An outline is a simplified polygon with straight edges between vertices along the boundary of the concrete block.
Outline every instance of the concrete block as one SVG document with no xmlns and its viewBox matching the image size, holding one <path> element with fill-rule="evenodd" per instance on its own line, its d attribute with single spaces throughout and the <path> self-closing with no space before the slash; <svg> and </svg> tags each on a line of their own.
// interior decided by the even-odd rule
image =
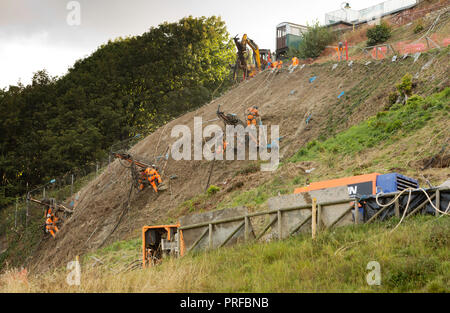
<svg viewBox="0 0 450 313">
<path fill-rule="evenodd" d="M 291 209 L 306 205 L 312 205 L 312 198 L 316 198 L 318 204 L 349 199 L 348 188 L 347 186 L 340 186 L 342 187 L 337 187 L 311 191 L 297 194 L 293 194 L 270 198 L 268 201 L 268 205 L 271 210 L 287 209 Z M 341 204 L 322 206 L 320 217 L 322 226 L 329 227 L 338 218 L 350 207 L 351 202 Z M 297 210 L 283 213 L 282 224 L 283 232 L 283 236 L 296 225 L 311 215 L 311 209 Z M 337 226 L 350 224 L 354 221 L 350 210 L 336 225 Z M 310 230 L 310 222 L 308 222 L 299 230 L 306 229 Z M 276 233 L 278 227 L 272 227 Z"/>
<path fill-rule="evenodd" d="M 206 222 L 216 221 L 234 217 L 245 216 L 247 213 L 247 208 L 243 207 L 232 208 L 184 216 L 179 219 L 180 226 L 186 226 Z M 243 220 L 230 222 L 213 225 L 212 238 L 212 248 L 218 248 L 235 229 L 241 224 Z M 198 227 L 198 228 L 183 230 L 183 235 L 185 247 L 188 251 L 202 234 L 207 230 L 209 226 Z M 239 242 L 244 242 L 244 225 L 233 236 L 226 245 L 230 245 Z M 193 250 L 206 249 L 209 247 L 209 236 L 208 232 Z M 249 239 L 253 239 L 255 237 L 250 220 L 249 222 Z"/>
</svg>

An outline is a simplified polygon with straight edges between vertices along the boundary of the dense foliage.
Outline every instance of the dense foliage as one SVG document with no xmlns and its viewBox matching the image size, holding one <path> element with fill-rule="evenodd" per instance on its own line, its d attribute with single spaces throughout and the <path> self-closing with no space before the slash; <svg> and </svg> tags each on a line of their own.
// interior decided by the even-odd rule
<svg viewBox="0 0 450 313">
<path fill-rule="evenodd" d="M 87 164 L 105 156 L 105 151 L 116 141 L 125 139 L 138 133 L 147 134 L 174 117 L 203 104 L 229 87 L 229 64 L 233 62 L 234 46 L 230 40 L 224 22 L 218 17 L 200 18 L 186 17 L 175 23 L 163 23 L 140 36 L 114 40 L 100 47 L 90 56 L 76 62 L 66 75 L 60 78 L 49 77 L 45 70 L 35 74 L 30 85 L 26 86 L 19 84 L 0 91 L 0 207 L 6 204 L 14 196 L 25 191 L 26 183 L 31 187 L 78 166 Z"/>
<path fill-rule="evenodd" d="M 368 39 L 367 41 L 367 45 L 370 46 L 375 45 L 386 42 L 391 36 L 391 27 L 385 23 L 380 24 L 368 29 L 366 34 Z"/>
<path fill-rule="evenodd" d="M 299 46 L 298 50 L 293 53 L 303 59 L 312 58 L 316 58 L 320 55 L 327 45 L 331 43 L 334 39 L 334 34 L 326 27 L 322 26 L 321 27 L 317 21 L 314 25 L 308 27 L 308 31 L 303 34 L 303 38 Z"/>
</svg>

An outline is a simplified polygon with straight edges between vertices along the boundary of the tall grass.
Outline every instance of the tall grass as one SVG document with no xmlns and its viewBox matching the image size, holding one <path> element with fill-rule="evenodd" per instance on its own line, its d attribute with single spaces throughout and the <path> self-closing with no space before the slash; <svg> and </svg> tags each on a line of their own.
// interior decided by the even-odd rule
<svg viewBox="0 0 450 313">
<path fill-rule="evenodd" d="M 166 259 L 160 266 L 128 272 L 118 273 L 109 270 L 104 266 L 95 266 L 87 259 L 82 262 L 81 286 L 68 286 L 65 281 L 67 273 L 63 268 L 40 276 L 29 276 L 26 284 L 17 275 L 18 271 L 10 271 L 0 277 L 0 292 L 214 292 L 450 292 L 450 262 L 448 258 L 450 245 L 450 235 L 448 231 L 450 224 L 448 217 L 418 216 L 407 220 L 391 234 L 390 231 L 399 220 L 394 219 L 386 223 L 343 227 L 322 232 L 315 240 L 310 239 L 310 235 L 304 234 L 281 241 L 240 245 L 189 255 L 179 259 Z M 381 286 L 371 286 L 366 283 L 367 265 L 371 261 L 378 261 L 381 267 Z"/>
</svg>

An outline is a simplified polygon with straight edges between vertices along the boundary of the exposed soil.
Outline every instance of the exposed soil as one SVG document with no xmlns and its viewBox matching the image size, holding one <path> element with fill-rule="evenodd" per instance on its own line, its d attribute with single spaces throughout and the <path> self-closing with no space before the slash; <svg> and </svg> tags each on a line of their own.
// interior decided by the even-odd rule
<svg viewBox="0 0 450 313">
<path fill-rule="evenodd" d="M 406 73 L 417 74 L 422 82 L 416 91 L 423 96 L 433 92 L 432 88 L 448 83 L 448 73 L 449 55 L 437 56 L 426 69 L 421 70 L 423 65 L 432 59 L 434 55 L 423 55 L 416 63 L 410 58 L 393 63 L 387 60 L 365 66 L 365 60 L 350 67 L 344 62 L 332 71 L 332 63 L 307 65 L 290 74 L 286 71 L 279 73 L 263 72 L 252 79 L 242 83 L 219 98 L 193 112 L 188 113 L 162 127 L 135 145 L 129 152 L 137 159 L 152 161 L 156 157 L 164 154 L 177 138 L 170 137 L 174 125 L 186 125 L 193 131 L 194 117 L 202 117 L 205 126 L 207 121 L 215 118 L 218 104 L 225 113 L 234 113 L 243 120 L 246 107 L 257 104 L 265 125 L 280 125 L 281 147 L 280 153 L 282 160 L 290 156 L 306 143 L 322 134 L 326 134 L 345 129 L 375 114 L 385 106 L 389 91 Z M 62 265 L 80 255 L 116 240 L 138 235 L 142 226 L 162 222 L 186 213 L 175 209 L 182 203 L 204 192 L 210 169 L 211 161 L 175 161 L 170 156 L 167 162 L 162 158 L 156 164 L 163 169 L 163 179 L 169 189 L 156 195 L 150 188 L 138 194 L 132 189 L 129 211 L 124 214 L 120 224 L 110 237 L 111 232 L 127 204 L 131 183 L 130 170 L 116 160 L 100 175 L 86 186 L 80 193 L 80 201 L 73 216 L 65 223 L 55 240 L 44 240 L 28 264 L 40 271 Z M 279 173 L 245 170 L 256 161 L 216 161 L 211 182 L 225 190 L 247 189 L 255 187 Z M 292 164 L 282 170 L 284 177 L 294 177 L 310 168 L 310 164 L 298 165 Z M 215 209 L 216 198 L 202 210 Z M 343 91 L 345 95 L 338 100 L 338 95 Z M 317 77 L 312 84 L 308 78 Z M 213 121 L 218 125 L 223 126 L 220 121 Z M 311 113 L 311 117 L 307 125 L 306 120 Z M 175 174 L 177 179 L 168 179 Z"/>
</svg>

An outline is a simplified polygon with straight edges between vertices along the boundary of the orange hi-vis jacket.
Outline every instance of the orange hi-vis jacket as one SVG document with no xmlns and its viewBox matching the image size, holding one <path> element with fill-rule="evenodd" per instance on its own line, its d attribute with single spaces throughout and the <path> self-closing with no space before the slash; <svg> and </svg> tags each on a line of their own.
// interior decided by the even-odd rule
<svg viewBox="0 0 450 313">
<path fill-rule="evenodd" d="M 228 143 L 224 140 L 222 145 L 219 146 L 216 151 L 216 154 L 220 154 L 225 152 L 226 148 Z"/>
<path fill-rule="evenodd" d="M 155 169 L 151 168 L 146 168 L 141 177 L 140 182 L 141 183 L 139 188 L 141 191 L 144 187 L 142 179 L 143 180 L 148 180 L 149 182 L 152 186 L 155 192 L 158 192 L 158 189 L 156 183 L 157 181 L 159 185 L 162 181 L 161 177 L 157 171 Z"/>
<path fill-rule="evenodd" d="M 250 107 L 249 109 L 248 107 L 247 121 L 247 125 L 250 126 L 252 124 L 256 126 L 256 117 L 260 116 L 259 115 L 258 110 L 252 107 Z"/>
<path fill-rule="evenodd" d="M 57 228 L 56 223 L 58 219 L 56 216 L 52 215 L 53 216 L 48 217 L 46 221 L 46 228 L 47 232 L 49 232 L 55 239 L 55 233 L 59 231 L 58 226 Z"/>
<path fill-rule="evenodd" d="M 298 66 L 299 64 L 299 59 L 297 57 L 293 57 L 292 61 L 292 65 L 294 66 Z"/>
</svg>

